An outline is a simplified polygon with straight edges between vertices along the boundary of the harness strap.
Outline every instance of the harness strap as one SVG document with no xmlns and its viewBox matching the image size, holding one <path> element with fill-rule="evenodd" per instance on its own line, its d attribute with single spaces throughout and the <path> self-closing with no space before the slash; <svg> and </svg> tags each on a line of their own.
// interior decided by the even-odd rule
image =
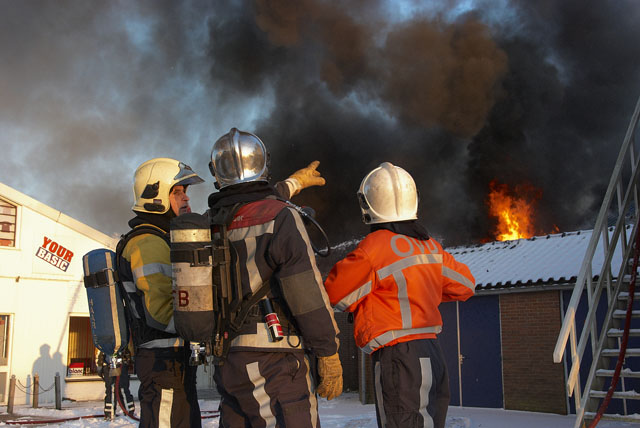
<svg viewBox="0 0 640 428">
<path fill-rule="evenodd" d="M 110 268 L 106 268 L 88 275 L 84 276 L 84 281 L 85 287 L 90 288 L 95 288 L 107 286 L 115 282 L 119 282 L 119 276 L 117 271 Z"/>
<path fill-rule="evenodd" d="M 267 295 L 270 290 L 270 285 L 269 281 L 265 281 L 251 296 L 248 300 L 243 300 L 234 319 L 229 321 L 229 324 L 232 330 L 235 332 L 239 331 L 250 312 L 253 307 L 263 298 Z"/>
</svg>

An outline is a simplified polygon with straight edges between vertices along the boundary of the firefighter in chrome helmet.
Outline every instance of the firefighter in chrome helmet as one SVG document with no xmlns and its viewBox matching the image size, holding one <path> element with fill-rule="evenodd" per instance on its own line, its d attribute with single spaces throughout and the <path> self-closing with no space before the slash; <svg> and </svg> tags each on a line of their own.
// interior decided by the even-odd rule
<svg viewBox="0 0 640 428">
<path fill-rule="evenodd" d="M 221 137 L 214 143 L 211 154 L 210 170 L 217 180 L 216 187 L 221 189 L 231 185 L 247 182 L 258 181 L 268 182 L 268 155 L 263 142 L 255 135 L 251 133 L 240 131 L 236 128 L 232 128 L 229 132 Z"/>
<path fill-rule="evenodd" d="M 264 144 L 256 135 L 233 128 L 213 144 L 210 167 L 220 191 L 211 194 L 208 201 L 212 218 L 217 218 L 230 211 L 234 213 L 228 227 L 227 235 L 237 257 L 237 262 L 232 274 L 241 284 L 243 300 L 241 305 L 250 305 L 253 297 L 263 290 L 268 294 L 249 311 L 256 315 L 246 318 L 230 342 L 229 352 L 224 363 L 216 365 L 214 379 L 220 395 L 221 426 L 233 428 L 251 426 L 270 426 L 304 428 L 319 426 L 317 395 L 331 399 L 342 393 L 342 369 L 338 353 L 338 329 L 316 265 L 312 248 L 300 214 L 283 200 L 306 186 L 325 183 L 315 169 L 318 163 L 314 162 L 274 187 L 270 185 L 268 174 L 268 155 Z M 273 306 L 282 326 L 282 340 L 275 340 L 266 334 L 265 321 L 258 308 L 266 305 L 267 299 Z M 320 382 L 316 389 L 311 373 L 309 356 L 305 349 L 317 357 Z"/>
<path fill-rule="evenodd" d="M 252 133 L 241 131 L 233 127 L 229 132 L 220 137 L 213 145 L 211 153 L 211 160 L 209 164 L 210 171 L 216 180 L 215 187 L 221 189 L 241 183 L 258 182 L 269 183 L 269 155 L 264 144 L 261 139 Z M 297 171 L 285 180 L 276 184 L 277 192 L 286 199 L 294 196 L 307 187 L 324 185 L 325 181 L 317 169 L 319 162 L 315 160 L 307 166 Z"/>
<path fill-rule="evenodd" d="M 131 228 L 118 245 L 118 272 L 126 292 L 135 350 L 136 373 L 140 381 L 139 393 L 140 401 L 140 427 L 156 427 L 164 423 L 173 427 L 201 427 L 201 418 L 196 389 L 196 367 L 189 365 L 190 349 L 175 331 L 173 316 L 172 271 L 168 239 L 170 219 L 191 211 L 187 191 L 189 185 L 204 182 L 188 165 L 177 160 L 168 158 L 155 158 L 141 164 L 135 171 L 133 187 L 135 217 L 128 222 Z"/>
<path fill-rule="evenodd" d="M 366 353 L 371 354 L 376 378 L 375 401 L 379 427 L 391 426 L 444 428 L 450 395 L 447 367 L 437 337 L 442 328 L 442 318 L 437 306 L 444 301 L 465 301 L 474 294 L 475 280 L 468 267 L 459 262 L 428 234 L 417 218 L 418 194 L 414 180 L 406 170 L 385 161 L 365 176 L 357 193 L 364 223 L 370 225 L 370 232 L 347 257 L 335 264 L 324 283 L 332 305 L 339 310 L 354 314 L 354 333 L 356 344 Z"/>
</svg>

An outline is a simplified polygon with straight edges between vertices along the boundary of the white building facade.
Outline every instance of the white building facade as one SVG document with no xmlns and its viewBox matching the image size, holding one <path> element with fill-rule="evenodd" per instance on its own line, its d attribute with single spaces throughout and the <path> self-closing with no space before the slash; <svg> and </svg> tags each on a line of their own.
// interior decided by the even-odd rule
<svg viewBox="0 0 640 428">
<path fill-rule="evenodd" d="M 39 403 L 52 403 L 55 399 L 53 384 L 56 373 L 60 373 L 62 397 L 78 400 L 101 399 L 104 395 L 104 383 L 95 373 L 94 347 L 92 342 L 86 293 L 83 282 L 82 258 L 85 253 L 96 248 L 115 248 L 116 240 L 92 228 L 5 185 L 0 183 L 0 403 L 6 404 L 10 379 L 13 374 L 16 378 L 15 404 L 28 404 L 32 402 L 33 380 L 35 373 L 39 375 L 40 388 Z M 132 385 L 134 391 L 138 385 Z"/>
</svg>

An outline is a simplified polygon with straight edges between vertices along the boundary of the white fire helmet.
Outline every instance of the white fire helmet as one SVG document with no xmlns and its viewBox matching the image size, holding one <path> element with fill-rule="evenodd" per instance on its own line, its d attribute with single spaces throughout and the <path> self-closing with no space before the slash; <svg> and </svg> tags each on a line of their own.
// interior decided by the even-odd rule
<svg viewBox="0 0 640 428">
<path fill-rule="evenodd" d="M 236 128 L 232 128 L 229 132 L 218 139 L 213 145 L 209 166 L 212 174 L 216 179 L 216 187 L 220 189 L 236 184 L 257 181 L 268 181 L 268 154 L 264 143 L 255 135 L 251 133 L 240 131 Z"/>
<path fill-rule="evenodd" d="M 169 194 L 175 185 L 187 186 L 205 181 L 197 175 L 189 166 L 177 160 L 168 158 L 154 158 L 143 163 L 135 170 L 133 183 L 134 203 L 132 209 L 137 212 L 143 212 L 157 214 L 165 214 L 170 208 Z"/>
<path fill-rule="evenodd" d="M 417 220 L 418 196 L 414 180 L 407 171 L 388 162 L 384 162 L 365 176 L 357 193 L 363 218 L 364 224 L 372 224 L 412 220 Z"/>
</svg>

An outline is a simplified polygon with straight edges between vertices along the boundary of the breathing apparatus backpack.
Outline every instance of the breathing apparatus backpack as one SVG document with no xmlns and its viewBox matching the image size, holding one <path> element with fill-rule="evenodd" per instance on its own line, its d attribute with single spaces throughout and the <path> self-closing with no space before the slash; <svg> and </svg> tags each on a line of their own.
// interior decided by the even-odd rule
<svg viewBox="0 0 640 428">
<path fill-rule="evenodd" d="M 194 365 L 204 362 L 205 355 L 210 355 L 210 344 L 215 326 L 215 317 L 212 278 L 213 274 L 213 258 L 210 221 L 207 216 L 194 213 L 186 213 L 171 220 L 170 226 L 171 250 L 170 256 L 172 265 L 173 305 L 174 324 L 177 332 L 183 339 L 190 341 L 192 354 L 189 362 Z"/>
<path fill-rule="evenodd" d="M 119 263 L 122 252 L 128 241 L 135 236 L 143 234 L 153 234 L 166 239 L 165 234 L 155 227 L 143 225 L 135 228 L 123 235 L 117 245 L 115 252 L 104 248 L 92 250 L 83 256 L 84 282 L 88 301 L 93 342 L 96 347 L 105 354 L 113 370 L 122 360 L 122 354 L 128 345 L 134 321 L 128 307 L 129 301 L 121 281 L 118 271 Z M 134 344 L 137 342 L 134 336 Z"/>
<path fill-rule="evenodd" d="M 272 341 L 280 341 L 284 336 L 278 317 L 267 296 L 270 290 L 270 281 L 265 281 L 250 296 L 243 296 L 238 257 L 228 238 L 228 229 L 236 214 L 245 204 L 241 203 L 218 210 L 210 216 L 190 213 L 173 218 L 170 223 L 171 253 L 174 299 L 174 320 L 177 333 L 183 338 L 191 342 L 191 364 L 203 363 L 212 354 L 217 365 L 224 364 L 231 342 L 237 335 L 251 311 L 258 303 Z M 310 218 L 309 213 L 285 200 L 280 201 L 294 208 L 305 218 Z M 326 256 L 330 250 L 327 239 L 327 248 L 324 252 L 314 249 L 320 256 Z M 326 235 L 312 217 L 311 222 L 315 224 L 326 239 Z"/>
<path fill-rule="evenodd" d="M 83 256 L 84 282 L 87 295 L 93 341 L 96 347 L 113 361 L 118 361 L 111 356 L 117 356 L 127 347 L 129 340 L 129 327 L 126 315 L 122 289 L 119 283 L 119 277 L 116 268 L 116 253 L 108 249 L 103 248 L 90 251 Z"/>
<path fill-rule="evenodd" d="M 213 355 L 218 364 L 225 359 L 233 332 L 227 328 L 234 325 L 238 314 L 236 310 L 241 304 L 242 294 L 236 257 L 232 257 L 233 248 L 228 241 L 227 228 L 240 204 L 213 217 L 192 213 L 187 213 L 172 219 L 170 225 L 172 272 L 173 270 L 174 318 L 176 332 L 191 343 L 191 364 L 203 363 L 209 355 Z M 243 308 L 250 309 L 245 301 Z M 263 287 L 265 296 L 268 287 Z"/>
</svg>

